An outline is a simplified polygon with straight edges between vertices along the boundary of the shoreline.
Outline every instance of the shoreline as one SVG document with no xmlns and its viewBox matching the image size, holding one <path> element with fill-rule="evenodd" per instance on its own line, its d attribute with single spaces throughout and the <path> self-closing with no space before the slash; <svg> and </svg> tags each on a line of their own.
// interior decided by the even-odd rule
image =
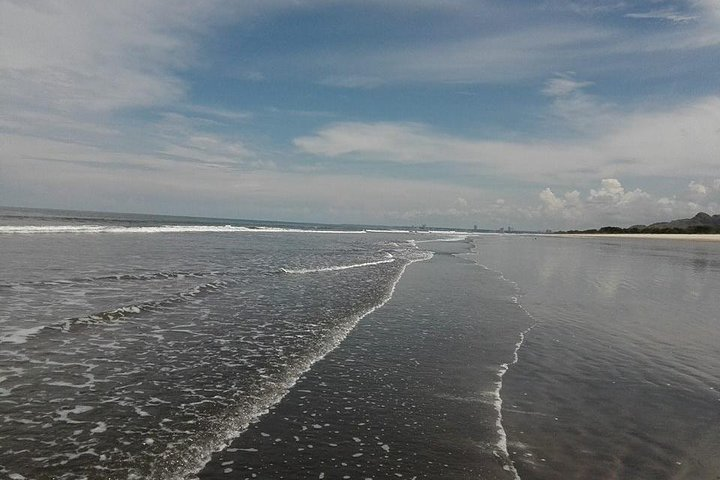
<svg viewBox="0 0 720 480">
<path fill-rule="evenodd" d="M 453 241 L 433 244 L 434 257 L 407 270 L 390 302 L 375 314 L 367 316 L 337 349 L 312 367 L 272 410 L 272 414 L 262 417 L 226 448 L 213 454 L 210 462 L 198 474 L 199 479 L 218 480 L 230 473 L 241 478 L 254 474 L 261 478 L 381 478 L 398 477 L 506 480 L 519 477 L 512 464 L 499 425 L 499 391 L 502 381 L 497 372 L 508 369 L 516 355 L 520 339 L 511 332 L 526 330 L 529 320 L 506 296 L 508 284 L 472 262 L 454 256 L 468 247 Z M 480 284 L 486 287 L 472 303 L 467 300 Z M 482 303 L 483 315 L 477 312 Z"/>
<path fill-rule="evenodd" d="M 537 234 L 537 236 L 568 238 L 616 238 L 639 239 L 677 240 L 704 242 L 720 242 L 720 234 L 649 234 L 643 233 L 635 234 L 627 233 L 605 234 L 601 233 L 595 234 Z"/>
<path fill-rule="evenodd" d="M 422 262 L 432 259 L 433 253 L 428 251 L 428 254 L 422 257 L 411 259 L 400 269 L 387 292 L 378 303 L 352 317 L 351 321 L 341 327 L 329 337 L 328 342 L 320 348 L 316 355 L 310 357 L 287 373 L 289 378 L 276 381 L 280 388 L 266 397 L 260 397 L 260 402 L 254 406 L 253 410 L 239 415 L 240 425 L 234 425 L 215 439 L 214 443 L 200 453 L 200 459 L 193 465 L 178 472 L 172 472 L 174 477 L 185 478 L 191 475 L 195 478 L 202 473 L 212 460 L 213 456 L 229 448 L 231 444 L 243 434 L 252 424 L 257 423 L 284 399 L 295 387 L 298 383 L 312 368 L 340 346 L 360 322 L 364 318 L 385 306 L 392 298 L 399 283 L 406 271 L 407 267 L 415 263 Z M 316 273 L 312 270 L 297 272 L 301 274 Z"/>
</svg>

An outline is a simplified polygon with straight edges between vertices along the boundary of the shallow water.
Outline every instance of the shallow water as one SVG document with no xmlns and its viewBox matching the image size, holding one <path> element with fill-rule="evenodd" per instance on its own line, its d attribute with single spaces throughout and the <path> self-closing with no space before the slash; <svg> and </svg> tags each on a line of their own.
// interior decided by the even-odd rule
<svg viewBox="0 0 720 480">
<path fill-rule="evenodd" d="M 720 245 L 708 243 L 506 236 L 460 236 L 420 234 L 309 231 L 323 226 L 228 224 L 162 218 L 30 213 L 7 215 L 1 210 L 0 237 L 0 477 L 50 479 L 319 478 L 475 478 L 500 479 L 639 478 L 716 479 L 720 473 L 720 334 Z"/>
<path fill-rule="evenodd" d="M 513 299 L 514 289 L 495 274 L 453 254 L 469 251 L 466 242 L 423 245 L 436 254 L 429 260 L 409 265 L 389 303 L 363 319 L 338 348 L 309 370 L 283 400 L 226 449 L 216 454 L 199 476 L 203 479 L 242 478 L 288 479 L 305 478 L 511 479 L 515 475 L 507 458 L 497 409 L 502 365 L 512 360 L 520 332 L 533 322 Z"/>
<path fill-rule="evenodd" d="M 54 233 L 2 234 L 3 275 L 0 281 L 0 446 L 0 474 L 40 478 L 182 478 L 201 468 L 209 454 L 282 396 L 304 370 L 342 339 L 360 315 L 384 301 L 406 262 L 423 257 L 409 242 L 382 235 L 268 232 L 140 233 Z"/>
<path fill-rule="evenodd" d="M 523 479 L 591 478 L 676 479 L 715 479 L 720 475 L 720 427 L 720 281 L 720 244 L 685 241 L 581 239 L 517 237 L 477 239 L 477 260 L 517 283 L 521 291 L 520 302 L 540 323 L 528 336 L 520 355 L 520 361 L 504 378 L 505 420 L 512 457 Z"/>
</svg>

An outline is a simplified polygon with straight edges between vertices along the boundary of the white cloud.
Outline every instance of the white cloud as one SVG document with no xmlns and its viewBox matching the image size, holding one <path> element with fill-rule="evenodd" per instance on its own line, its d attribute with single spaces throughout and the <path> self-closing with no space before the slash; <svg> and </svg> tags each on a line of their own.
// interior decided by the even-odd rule
<svg viewBox="0 0 720 480">
<path fill-rule="evenodd" d="M 464 148 L 462 143 L 453 138 L 436 135 L 424 125 L 413 123 L 404 123 L 382 122 L 375 123 L 341 122 L 332 124 L 318 131 L 314 136 L 298 137 L 293 141 L 294 145 L 304 152 L 329 157 L 337 157 L 357 154 L 391 162 L 410 163 L 421 163 L 437 161 L 437 148 L 450 147 L 456 150 Z"/>
<path fill-rule="evenodd" d="M 593 82 L 585 81 L 577 81 L 571 75 L 563 74 L 547 81 L 543 90 L 542 90 L 545 95 L 553 97 L 560 97 L 572 94 L 589 86 L 593 85 Z"/>
<path fill-rule="evenodd" d="M 554 228 L 576 229 L 595 228 L 608 225 L 626 227 L 640 223 L 647 224 L 692 216 L 701 211 L 714 211 L 719 207 L 717 202 L 698 203 L 688 196 L 684 198 L 663 196 L 659 197 L 638 188 L 628 191 L 618 179 L 608 178 L 601 180 L 599 188 L 590 190 L 586 197 L 576 190 L 567 192 L 563 195 L 556 195 L 550 188 L 546 188 L 538 194 L 542 204 L 535 208 L 529 207 L 528 212 L 537 225 L 548 225 Z"/>
<path fill-rule="evenodd" d="M 194 16 L 202 17 L 209 4 L 199 2 L 195 7 L 189 2 L 180 2 L 176 7 L 168 8 L 159 1 L 73 2 L 48 1 L 31 2 L 3 2 L 0 6 L 0 44 L 3 52 L 0 62 L 0 95 L 5 103 L 65 110 L 100 110 L 161 104 L 179 99 L 183 94 L 184 86 L 171 72 L 190 61 L 193 52 L 185 34 L 191 29 L 188 20 Z"/>
<path fill-rule="evenodd" d="M 320 84 L 334 87 L 347 88 L 369 88 L 376 87 L 384 83 L 380 77 L 373 76 L 353 75 L 332 75 L 320 80 Z"/>
<path fill-rule="evenodd" d="M 238 165 L 254 158 L 256 154 L 246 147 L 244 143 L 228 141 L 213 135 L 193 135 L 179 142 L 167 145 L 160 152 L 172 158 L 215 165 Z"/>
<path fill-rule="evenodd" d="M 551 219 L 556 225 L 558 221 L 565 222 L 577 222 L 585 212 L 584 206 L 581 199 L 579 191 L 575 190 L 567 192 L 559 198 L 550 188 L 546 188 L 538 194 L 541 201 L 541 205 L 539 209 L 535 210 L 533 214 L 542 218 Z"/>
<path fill-rule="evenodd" d="M 601 180 L 601 187 L 597 190 L 591 189 L 588 201 L 593 203 L 609 205 L 613 207 L 618 207 L 640 200 L 650 198 L 650 195 L 640 189 L 636 189 L 632 191 L 626 191 L 619 180 L 611 178 Z"/>
<path fill-rule="evenodd" d="M 597 132 L 613 130 L 614 123 L 621 114 L 616 107 L 601 102 L 594 96 L 586 93 L 585 89 L 594 84 L 593 82 L 576 80 L 573 73 L 562 73 L 547 81 L 541 93 L 552 98 L 552 106 L 547 119 L 561 129 L 569 129 L 581 133 L 597 135 Z"/>
<path fill-rule="evenodd" d="M 554 194 L 550 188 L 546 188 L 540 192 L 539 197 L 543 204 L 546 210 L 553 212 L 562 210 L 565 206 L 565 202 Z"/>
<path fill-rule="evenodd" d="M 256 71 L 248 71 L 240 74 L 240 77 L 245 80 L 255 82 L 259 82 L 265 80 L 265 76 L 262 72 Z"/>
<path fill-rule="evenodd" d="M 198 47 L 204 36 L 216 28 L 263 14 L 317 6 L 321 1 L 267 0 L 260 2 L 234 2 L 230 0 L 115 0 L 108 2 L 89 0 L 64 1 L 60 0 L 4 0 L 0 5 L 0 98 L 4 105 L 32 106 L 44 109 L 55 108 L 63 110 L 106 111 L 122 108 L 149 107 L 168 104 L 183 99 L 187 86 L 179 74 L 202 61 Z M 245 70 L 242 75 L 249 80 L 263 80 L 263 74 L 255 70 Z"/>
<path fill-rule="evenodd" d="M 625 13 L 626 18 L 642 19 L 661 20 L 679 23 L 683 23 L 695 20 L 699 17 L 693 15 L 683 14 L 674 9 L 665 9 L 661 10 L 653 10 L 645 12 Z"/>
<path fill-rule="evenodd" d="M 703 196 L 707 194 L 708 190 L 706 186 L 702 184 L 698 183 L 692 180 L 688 186 L 688 187 L 691 193 L 698 196 Z"/>
<path fill-rule="evenodd" d="M 346 52 L 341 51 L 303 59 L 304 65 L 312 65 L 312 69 L 327 72 L 319 82 L 326 84 L 348 87 L 356 86 L 365 88 L 385 83 L 417 83 L 430 82 L 453 83 L 477 83 L 514 82 L 547 74 L 548 71 L 565 71 L 576 61 L 589 53 L 583 48 L 591 48 L 612 38 L 612 31 L 591 26 L 566 24 L 559 30 L 556 25 L 526 24 L 516 29 L 499 30 L 491 34 L 472 35 L 450 40 L 443 39 L 414 46 L 397 46 L 389 45 L 379 50 Z"/>
<path fill-rule="evenodd" d="M 473 206 L 493 203 L 482 189 L 441 184 L 431 181 L 415 181 L 358 176 L 325 174 L 320 172 L 304 173 L 256 169 L 235 169 L 232 165 L 177 161 L 164 158 L 162 154 L 139 156 L 101 153 L 95 149 L 57 144 L 38 146 L 38 152 L 54 147 L 59 151 L 53 159 L 32 156 L 10 161 L 0 161 L 0 204 L 7 204 L 10 197 L 25 205 L 86 207 L 119 211 L 158 212 L 269 219 L 393 224 L 404 223 L 449 224 L 449 217 L 466 217 L 461 221 L 470 222 Z M 28 145 L 22 145 L 23 150 L 28 150 Z"/>
<path fill-rule="evenodd" d="M 0 102 L 3 106 L 0 128 L 8 143 L 0 154 L 0 162 L 31 158 L 52 158 L 64 161 L 94 164 L 126 162 L 127 168 L 135 168 L 139 158 L 145 161 L 160 150 L 179 159 L 207 162 L 220 161 L 219 155 L 248 157 L 238 140 L 207 136 L 203 129 L 212 125 L 240 122 L 248 118 L 248 114 L 186 103 L 185 93 L 187 88 L 179 73 L 193 66 L 197 58 L 196 41 L 212 25 L 216 25 L 242 14 L 242 10 L 219 0 L 182 0 L 174 2 L 163 0 L 120 0 L 111 2 L 37 0 L 0 2 Z M 146 116 L 133 116 L 134 111 L 157 112 L 166 108 L 191 114 L 194 124 L 172 140 L 162 139 L 164 126 Z"/>
<path fill-rule="evenodd" d="M 287 151 L 268 157 L 236 127 L 253 118 L 249 113 L 190 104 L 186 94 L 190 87 L 182 73 L 197 66 L 199 41 L 216 26 L 262 12 L 327 5 L 321 1 L 268 0 L 263 2 L 231 2 L 223 0 L 118 0 L 114 2 L 42 0 L 0 2 L 0 133 L 3 137 L 0 155 L 0 203 L 155 211 L 164 207 L 166 211 L 238 216 L 230 205 L 247 205 L 244 215 L 310 219 L 348 221 L 411 219 L 429 223 L 444 216 L 473 223 L 553 220 L 578 221 L 581 212 L 607 216 L 612 208 L 652 204 L 642 191 L 600 186 L 592 202 L 575 190 L 556 195 L 548 188 L 541 210 L 536 209 L 537 196 L 527 206 L 516 198 L 497 199 L 510 193 L 431 181 L 413 181 L 357 175 L 330 175 L 316 165 L 292 165 L 312 173 L 276 172 L 274 161 Z M 720 118 L 720 97 L 709 97 L 659 110 L 627 112 L 605 106 L 584 90 L 593 84 L 566 73 L 548 81 L 543 91 L 553 98 L 554 115 L 583 134 L 576 140 L 513 141 L 466 138 L 440 132 L 428 125 L 408 122 L 337 122 L 294 140 L 297 151 L 327 159 L 397 163 L 405 165 L 451 163 L 460 176 L 466 173 L 486 173 L 553 185 L 555 192 L 564 180 L 587 181 L 624 175 L 683 175 L 689 171 L 705 179 L 717 176 Z M 545 77 L 549 71 L 567 71 L 574 62 L 599 64 L 609 50 L 627 51 L 712 45 L 719 40 L 716 0 L 694 2 L 705 15 L 677 35 L 636 38 L 598 24 L 570 21 L 561 29 L 547 19 L 535 22 L 526 15 L 512 28 L 479 28 L 412 44 L 393 44 L 381 49 L 312 53 L 297 57 L 328 85 L 367 88 L 391 82 L 514 82 Z M 477 2 L 428 0 L 419 6 L 457 14 L 490 8 Z M 240 75 L 246 80 L 260 81 L 279 70 L 276 63 L 266 70 L 243 65 Z M 669 198 L 660 206 L 679 213 L 692 206 L 686 198 Z M 419 3 L 397 0 L 392 5 L 396 13 Z M 588 205 L 604 205 L 607 211 L 590 211 Z M 375 8 L 387 8 L 384 2 L 375 2 Z M 295 111 L 295 115 L 325 113 Z M 720 192 L 720 180 L 712 186 Z"/>
<path fill-rule="evenodd" d="M 686 0 L 687 11 L 673 15 L 672 10 L 667 11 L 664 19 L 676 23 L 683 24 L 675 28 L 659 33 L 638 37 L 634 43 L 625 43 L 620 50 L 628 51 L 663 52 L 715 48 L 720 46 L 720 6 L 716 0 Z M 663 16 L 663 12 L 648 12 L 645 18 L 649 18 L 654 13 L 659 18 Z"/>
<path fill-rule="evenodd" d="M 720 97 L 708 97 L 689 104 L 662 111 L 651 111 L 632 113 L 607 112 L 606 127 L 581 139 L 562 141 L 493 141 L 469 139 L 436 132 L 428 126 L 415 123 L 382 122 L 374 123 L 348 122 L 331 124 L 317 131 L 314 135 L 296 138 L 293 144 L 303 152 L 324 157 L 349 160 L 412 164 L 435 163 L 454 163 L 470 168 L 482 168 L 493 172 L 527 180 L 548 179 L 586 179 L 601 176 L 639 175 L 682 176 L 689 170 L 701 175 L 711 175 L 717 172 L 720 148 Z"/>
<path fill-rule="evenodd" d="M 601 188 L 598 190 L 591 190 L 590 199 L 603 198 L 608 198 L 612 200 L 617 200 L 623 197 L 625 193 L 624 188 L 621 184 L 618 179 L 603 179 L 601 182 Z"/>
<path fill-rule="evenodd" d="M 457 197 L 455 201 L 455 202 L 460 208 L 464 208 L 468 206 L 468 202 L 465 198 L 461 197 Z"/>
<path fill-rule="evenodd" d="M 463 165 L 467 168 L 485 167 L 501 173 L 524 177 L 539 174 L 555 175 L 563 171 L 567 173 L 578 167 L 582 160 L 596 154 L 582 146 L 538 143 L 517 143 L 494 141 L 480 141 L 462 138 L 436 132 L 426 125 L 411 123 L 380 122 L 376 123 L 344 122 L 332 124 L 319 130 L 315 135 L 296 138 L 294 143 L 302 152 L 332 158 L 352 160 L 410 164 L 437 163 L 454 163 Z"/>
<path fill-rule="evenodd" d="M 213 154 L 217 139 L 187 137 L 179 146 L 188 149 L 180 152 L 193 160 L 183 161 L 158 151 L 154 154 L 113 153 L 93 147 L 10 135 L 4 145 L 10 150 L 24 152 L 24 156 L 0 159 L 0 205 L 11 199 L 26 205 L 84 208 L 294 220 L 462 226 L 480 225 L 483 229 L 511 225 L 521 228 L 587 228 L 608 225 L 627 225 L 691 216 L 699 210 L 713 212 L 718 200 L 693 203 L 691 198 L 672 197 L 658 198 L 640 189 L 626 189 L 618 179 L 604 179 L 599 186 L 584 194 L 574 188 L 557 194 L 549 188 L 542 190 L 536 199 L 499 199 L 495 190 L 441 183 L 435 180 L 408 180 L 352 174 L 330 174 L 321 172 L 286 172 L 263 167 L 257 153 L 244 158 L 241 144 L 239 161 L 223 148 Z"/>
<path fill-rule="evenodd" d="M 478 19 L 475 28 L 468 28 L 465 22 L 457 21 L 457 30 L 452 38 L 428 36 L 395 43 L 391 41 L 379 48 L 358 48 L 324 51 L 297 59 L 283 58 L 314 77 L 318 83 L 349 88 L 368 88 L 386 84 L 434 83 L 494 83 L 511 84 L 544 77 L 550 72 L 573 70 L 608 75 L 666 77 L 668 62 L 692 61 L 691 57 L 681 57 L 678 52 L 720 46 L 720 16 L 716 0 L 690 0 L 677 7 L 645 11 L 648 2 L 575 2 L 564 0 L 521 5 L 504 2 L 469 2 L 460 9 L 445 9 L 455 15 Z M 627 19 L 659 19 L 668 24 L 645 28 L 627 27 Z"/>
<path fill-rule="evenodd" d="M 564 194 L 564 200 L 567 205 L 574 207 L 580 206 L 581 202 L 581 195 L 579 191 L 573 190 Z"/>
<path fill-rule="evenodd" d="M 209 107 L 200 105 L 188 105 L 182 106 L 182 110 L 188 112 L 188 113 L 226 123 L 233 123 L 247 121 L 253 117 L 253 113 L 240 111 Z"/>
<path fill-rule="evenodd" d="M 715 20 L 720 20 L 720 3 L 717 2 L 717 0 L 689 0 L 692 5 L 694 5 L 707 16 L 711 17 Z"/>
</svg>

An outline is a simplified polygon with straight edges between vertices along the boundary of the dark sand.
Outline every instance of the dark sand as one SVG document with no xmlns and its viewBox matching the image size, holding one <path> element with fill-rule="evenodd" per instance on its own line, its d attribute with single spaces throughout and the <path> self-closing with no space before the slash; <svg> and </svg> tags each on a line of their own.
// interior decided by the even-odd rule
<svg viewBox="0 0 720 480">
<path fill-rule="evenodd" d="M 675 379 L 655 377 L 652 363 L 636 369 L 608 365 L 613 361 L 623 363 L 624 352 L 595 340 L 590 335 L 581 339 L 566 330 L 543 324 L 533 330 L 522 349 L 522 365 L 509 371 L 504 380 L 504 423 L 508 433 L 508 449 L 523 480 L 587 479 L 627 479 L 650 480 L 656 479 L 713 480 L 720 479 L 720 403 L 714 390 L 698 390 L 693 386 L 677 384 Z"/>
<path fill-rule="evenodd" d="M 512 479 L 498 446 L 497 413 L 494 404 L 500 365 L 511 361 L 519 333 L 533 322 L 512 300 L 512 287 L 494 274 L 449 253 L 468 251 L 466 242 L 433 244 L 437 253 L 432 260 L 410 264 L 387 305 L 363 319 L 343 343 L 312 368 L 279 404 L 213 458 L 199 476 L 203 479 L 238 478 L 283 479 L 325 478 L 490 479 Z"/>
<path fill-rule="evenodd" d="M 511 238 L 478 241 L 478 259 L 518 282 L 523 294 L 519 302 L 539 321 L 522 346 L 519 363 L 505 374 L 503 389 L 503 417 L 508 436 L 508 449 L 522 480 L 624 479 L 631 480 L 720 480 L 720 364 L 718 275 L 720 268 L 718 245 L 705 242 L 647 241 L 616 239 Z"/>
</svg>

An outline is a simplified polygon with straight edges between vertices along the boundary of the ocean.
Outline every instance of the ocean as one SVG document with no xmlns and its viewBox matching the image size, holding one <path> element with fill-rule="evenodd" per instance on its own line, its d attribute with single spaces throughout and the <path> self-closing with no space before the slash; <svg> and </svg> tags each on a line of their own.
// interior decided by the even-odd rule
<svg viewBox="0 0 720 480">
<path fill-rule="evenodd" d="M 720 478 L 720 297 L 720 243 L 658 240 L 594 239 L 386 230 L 376 228 L 0 208 L 0 479 L 336 479 L 419 479 Z"/>
</svg>

